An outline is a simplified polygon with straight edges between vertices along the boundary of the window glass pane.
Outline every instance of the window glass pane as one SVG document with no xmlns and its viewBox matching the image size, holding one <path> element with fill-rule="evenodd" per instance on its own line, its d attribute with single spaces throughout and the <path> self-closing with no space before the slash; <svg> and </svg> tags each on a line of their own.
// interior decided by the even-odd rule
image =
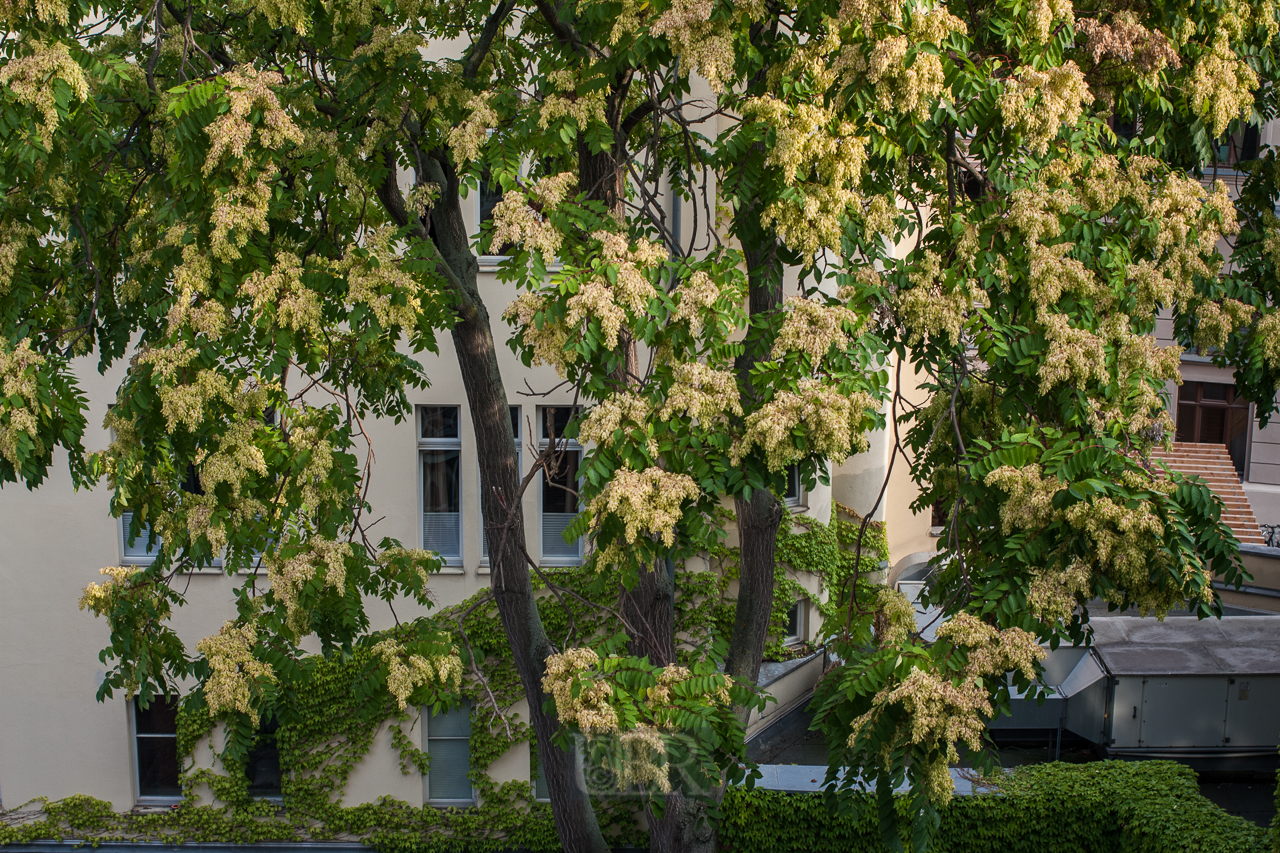
<svg viewBox="0 0 1280 853">
<path fill-rule="evenodd" d="M 428 780 L 428 792 L 431 800 L 472 800 L 471 782 L 467 775 L 469 771 L 469 744 L 467 739 L 439 739 L 429 738 L 429 751 L 431 759 Z"/>
<path fill-rule="evenodd" d="M 1233 385 L 1218 383 L 1209 383 L 1200 383 L 1202 390 L 1202 399 L 1207 401 L 1209 400 L 1226 402 L 1229 398 L 1230 394 L 1234 389 Z"/>
<path fill-rule="evenodd" d="M 784 496 L 785 500 L 789 502 L 794 502 L 800 500 L 800 484 L 798 467 L 794 465 L 788 467 L 786 474 L 786 490 Z"/>
<path fill-rule="evenodd" d="M 549 788 L 541 762 L 537 762 L 535 767 L 531 769 L 535 800 L 550 800 Z"/>
<path fill-rule="evenodd" d="M 1227 409 L 1212 407 L 1202 407 L 1200 411 L 1201 422 L 1199 439 L 1200 443 L 1224 444 Z"/>
<path fill-rule="evenodd" d="M 427 739 L 427 749 L 431 759 L 427 782 L 427 795 L 432 800 L 472 800 L 471 782 L 467 775 L 469 770 L 470 707 L 465 704 L 439 714 L 429 714 L 426 725 Z"/>
<path fill-rule="evenodd" d="M 1177 426 L 1175 440 L 1181 442 L 1192 442 L 1196 441 L 1195 428 L 1197 406 L 1190 404 L 1178 405 Z"/>
<path fill-rule="evenodd" d="M 437 407 L 428 406 L 420 408 L 421 430 L 421 437 L 425 439 L 456 438 L 460 436 L 458 423 L 459 415 L 459 407 Z"/>
<path fill-rule="evenodd" d="M 176 735 L 176 716 L 178 708 L 178 703 L 176 699 L 160 697 L 154 697 L 146 709 L 141 708 L 140 700 L 135 699 L 135 726 L 138 734 L 159 734 Z"/>
<path fill-rule="evenodd" d="M 460 450 L 422 451 L 423 479 L 423 506 L 424 512 L 456 513 L 460 510 L 459 481 Z"/>
<path fill-rule="evenodd" d="M 147 546 L 150 536 L 149 526 L 143 524 L 139 524 L 136 536 L 130 541 L 133 530 L 133 512 L 124 512 L 121 516 L 121 522 L 125 540 L 124 555 L 126 559 L 140 559 L 153 557 L 157 553 L 161 542 L 157 536 L 154 547 Z"/>
<path fill-rule="evenodd" d="M 551 436 L 548 431 L 548 420 L 552 422 L 554 434 L 557 439 L 563 438 L 566 429 L 575 412 L 573 407 L 546 407 L 540 410 L 539 415 L 540 432 L 542 440 L 549 440 Z"/>
<path fill-rule="evenodd" d="M 579 454 L 575 452 L 564 452 L 549 462 L 547 468 L 551 469 L 555 465 L 554 471 L 548 471 L 543 478 L 543 513 L 565 513 L 576 514 L 578 510 L 577 497 Z"/>
<path fill-rule="evenodd" d="M 791 638 L 798 637 L 800 632 L 800 602 L 795 602 L 789 609 L 787 615 L 787 620 L 786 637 Z"/>
<path fill-rule="evenodd" d="M 460 706 L 438 714 L 430 714 L 428 718 L 428 738 L 447 737 L 469 737 L 470 731 L 470 705 L 464 704 Z"/>
<path fill-rule="evenodd" d="M 179 781 L 179 766 L 177 754 L 176 736 L 141 736 L 136 739 L 137 749 L 139 795 L 146 797 L 179 797 L 182 793 Z"/>
<path fill-rule="evenodd" d="M 248 755 L 245 767 L 249 782 L 249 791 L 252 795 L 260 797 L 281 795 L 281 773 L 279 751 L 276 736 L 278 725 L 277 720 L 264 718 L 260 726 L 257 740 L 253 749 Z"/>
<path fill-rule="evenodd" d="M 509 406 L 513 435 L 516 441 L 519 442 L 521 435 L 521 407 L 517 406 Z"/>
</svg>

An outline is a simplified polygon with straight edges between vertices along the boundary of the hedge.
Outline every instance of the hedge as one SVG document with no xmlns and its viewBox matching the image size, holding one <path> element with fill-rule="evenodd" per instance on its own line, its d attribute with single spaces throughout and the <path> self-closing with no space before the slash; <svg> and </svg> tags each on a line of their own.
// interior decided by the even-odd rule
<svg viewBox="0 0 1280 853">
<path fill-rule="evenodd" d="M 1075 765 L 1058 763 L 1018 768 L 1000 783 L 1000 793 L 955 797 L 944 810 L 934 849 L 940 853 L 1242 853 L 1265 853 L 1272 847 L 1267 830 L 1226 812 L 1200 795 L 1194 771 L 1170 761 L 1119 762 L 1107 761 Z M 775 791 L 734 789 L 727 792 L 719 838 L 722 851 L 767 851 L 807 853 L 881 853 L 887 849 L 881 840 L 877 807 L 869 794 L 855 816 L 832 816 L 819 794 L 789 794 Z"/>
</svg>

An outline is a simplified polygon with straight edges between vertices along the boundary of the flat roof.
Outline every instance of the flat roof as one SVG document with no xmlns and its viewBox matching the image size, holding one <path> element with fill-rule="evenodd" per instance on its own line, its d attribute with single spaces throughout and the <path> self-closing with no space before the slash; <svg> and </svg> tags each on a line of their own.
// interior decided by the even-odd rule
<svg viewBox="0 0 1280 853">
<path fill-rule="evenodd" d="M 1274 616 L 1225 616 L 1220 619 L 1198 619 L 1189 616 L 1169 617 L 1160 622 L 1153 618 L 1099 617 L 1090 620 L 1094 649 L 1112 676 L 1197 676 L 1280 675 L 1280 615 Z"/>
</svg>

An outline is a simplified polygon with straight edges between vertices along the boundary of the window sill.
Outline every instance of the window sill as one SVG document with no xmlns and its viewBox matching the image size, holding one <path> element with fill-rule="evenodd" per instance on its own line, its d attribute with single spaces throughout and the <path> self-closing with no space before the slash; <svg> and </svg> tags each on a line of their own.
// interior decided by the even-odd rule
<svg viewBox="0 0 1280 853">
<path fill-rule="evenodd" d="M 445 575 L 461 575 L 465 574 L 465 568 L 461 563 L 451 564 L 445 563 L 436 574 Z"/>
<path fill-rule="evenodd" d="M 167 813 L 184 802 L 183 797 L 139 797 L 136 801 L 132 812 L 136 814 L 154 814 Z"/>
<path fill-rule="evenodd" d="M 929 531 L 929 536 L 933 538 L 940 538 L 946 534 L 946 526 L 932 526 Z"/>
</svg>

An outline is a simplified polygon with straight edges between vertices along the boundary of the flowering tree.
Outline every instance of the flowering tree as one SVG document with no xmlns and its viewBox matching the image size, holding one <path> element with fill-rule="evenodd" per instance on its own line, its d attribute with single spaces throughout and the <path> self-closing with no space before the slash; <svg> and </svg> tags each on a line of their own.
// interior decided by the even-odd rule
<svg viewBox="0 0 1280 853">
<path fill-rule="evenodd" d="M 1161 613 L 1179 602 L 1213 613 L 1212 577 L 1240 578 L 1234 542 L 1206 488 L 1156 471 L 1146 455 L 1168 430 L 1159 390 L 1178 362 L 1150 338 L 1156 310 L 1172 310 L 1179 336 L 1237 367 L 1238 383 L 1269 412 L 1280 354 L 1274 310 L 1277 173 L 1270 158 L 1249 182 L 1239 214 L 1225 192 L 1184 175 L 1214 156 L 1210 140 L 1274 108 L 1274 5 L 1002 3 L 828 2 L 792 6 L 704 1 L 462 4 L 266 3 L 250 7 L 117 1 L 100 5 L 6 4 L 0 163 L 11 189 L 0 206 L 0 479 L 38 485 L 61 447 L 78 485 L 106 478 L 135 535 L 156 536 L 157 562 L 136 571 L 113 569 L 82 601 L 111 624 L 107 690 L 166 691 L 175 680 L 198 678 L 200 701 L 232 723 L 232 758 L 283 687 L 302 679 L 300 641 L 315 634 L 326 651 L 367 645 L 395 702 L 444 701 L 468 655 L 429 622 L 391 637 L 369 637 L 364 598 L 411 595 L 423 603 L 436 556 L 367 537 L 368 417 L 403 417 L 407 390 L 426 381 L 412 353 L 433 349 L 438 330 L 452 334 L 476 428 L 495 599 L 525 693 L 565 850 L 604 849 L 588 796 L 574 782 L 571 731 L 583 734 L 648 796 L 655 849 L 701 845 L 699 796 L 739 770 L 741 724 L 766 637 L 783 471 L 793 464 L 810 484 L 882 426 L 890 357 L 925 377 L 932 402 L 915 411 L 889 400 L 896 456 L 951 518 L 930 596 L 955 616 L 932 644 L 921 641 L 900 598 L 852 579 L 826 632 L 844 664 L 822 681 L 816 710 L 833 748 L 829 788 L 838 794 L 873 777 L 886 804 L 896 783 L 911 782 L 918 848 L 951 788 L 946 766 L 1015 685 L 1031 687 L 1039 642 L 1083 637 L 1082 600 L 1095 595 Z M 554 448 L 520 481 L 488 311 L 476 288 L 477 254 L 458 198 L 487 171 L 506 191 L 482 247 L 514 246 L 501 275 L 519 291 L 507 314 L 526 360 L 555 365 L 589 407 L 570 431 L 593 444 L 582 482 L 596 570 L 616 573 L 626 637 L 594 649 L 553 649 L 538 615 L 518 499 Z M 721 500 L 733 499 L 743 559 L 735 623 L 722 648 L 680 649 L 670 616 L 675 587 L 665 567 L 717 543 Z M 173 579 L 226 553 L 224 568 L 245 578 L 237 619 L 189 655 L 164 620 L 182 600 Z M 84 405 L 69 359 L 94 353 L 104 368 L 129 354 L 105 453 L 83 453 Z M 688 238 L 660 200 L 665 187 L 701 216 Z M 1223 278 L 1216 245 L 1241 225 L 1237 270 Z M 697 779 L 672 785 L 670 755 L 692 753 Z M 691 99 L 691 74 L 711 84 L 711 99 Z M 799 270 L 796 292 L 783 298 L 786 268 Z"/>
</svg>

